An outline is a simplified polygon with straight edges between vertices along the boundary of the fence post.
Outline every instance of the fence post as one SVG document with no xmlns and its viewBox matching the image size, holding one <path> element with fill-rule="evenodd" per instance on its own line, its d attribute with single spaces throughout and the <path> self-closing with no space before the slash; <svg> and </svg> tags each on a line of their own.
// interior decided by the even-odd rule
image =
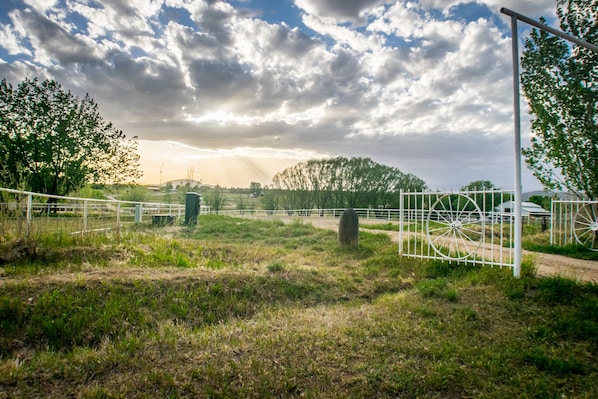
<svg viewBox="0 0 598 399">
<path fill-rule="evenodd" d="M 398 236 L 399 244 L 399 255 L 402 255 L 403 251 L 403 237 L 402 239 L 403 233 L 403 209 L 404 193 L 403 189 L 400 190 L 399 211 L 399 238 Z"/>
<path fill-rule="evenodd" d="M 28 194 L 27 198 L 26 219 L 26 238 L 28 239 L 30 235 L 31 228 L 32 210 L 32 194 Z"/>
<path fill-rule="evenodd" d="M 83 218 L 83 231 L 86 232 L 87 232 L 88 228 L 88 205 L 88 201 L 84 201 Z"/>
<path fill-rule="evenodd" d="M 550 245 L 554 245 L 554 236 L 553 221 L 555 213 L 555 205 L 554 198 L 552 198 L 551 201 L 551 219 L 550 238 Z"/>
<path fill-rule="evenodd" d="M 135 209 L 134 222 L 136 223 L 140 223 L 142 218 L 142 206 L 141 204 L 137 204 L 135 205 Z"/>
<path fill-rule="evenodd" d="M 121 209 L 120 203 L 121 202 L 117 203 L 116 223 L 117 230 L 117 234 L 120 234 L 121 222 L 120 223 Z"/>
</svg>

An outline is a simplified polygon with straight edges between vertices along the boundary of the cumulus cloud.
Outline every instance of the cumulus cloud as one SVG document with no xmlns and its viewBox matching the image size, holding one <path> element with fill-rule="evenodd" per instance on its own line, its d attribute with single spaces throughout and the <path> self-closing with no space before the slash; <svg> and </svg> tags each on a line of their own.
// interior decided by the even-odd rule
<svg viewBox="0 0 598 399">
<path fill-rule="evenodd" d="M 88 93 L 99 103 L 102 114 L 119 128 L 146 141 L 168 140 L 201 149 L 252 148 L 295 151 L 305 154 L 369 156 L 425 178 L 431 186 L 439 186 L 450 175 L 452 184 L 461 184 L 457 174 L 465 180 L 485 179 L 511 161 L 512 109 L 509 21 L 500 16 L 498 0 L 478 0 L 474 2 L 427 0 L 410 1 L 358 0 L 297 0 L 285 11 L 298 13 L 296 27 L 283 22 L 269 22 L 249 0 L 242 10 L 223 0 L 109 1 L 91 3 L 72 0 L 64 2 L 27 0 L 10 11 L 0 31 L 0 45 L 8 56 L 0 66 L 0 73 L 15 83 L 26 75 L 53 78 L 78 94 Z M 554 6 L 552 0 L 512 1 L 503 4 L 531 16 L 547 15 Z M 464 7 L 475 7 L 477 14 L 461 14 Z"/>
<path fill-rule="evenodd" d="M 359 24 L 363 23 L 367 20 L 366 13 L 377 6 L 385 3 L 385 0 L 295 0 L 295 4 L 309 14 L 325 19 L 340 22 L 349 22 Z"/>
</svg>

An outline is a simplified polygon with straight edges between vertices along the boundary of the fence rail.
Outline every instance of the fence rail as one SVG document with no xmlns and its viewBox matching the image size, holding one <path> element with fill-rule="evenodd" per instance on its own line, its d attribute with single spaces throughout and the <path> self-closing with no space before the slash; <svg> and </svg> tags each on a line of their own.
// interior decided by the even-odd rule
<svg viewBox="0 0 598 399">
<path fill-rule="evenodd" d="M 115 229 L 120 229 L 123 225 L 141 222 L 156 215 L 168 215 L 179 219 L 184 213 L 184 205 L 126 201 L 122 201 L 111 199 L 96 199 L 56 196 L 16 190 L 0 188 L 0 234 L 6 239 L 17 239 L 34 237 L 42 234 L 55 233 L 60 234 L 64 233 L 73 234 L 87 233 Z"/>
<path fill-rule="evenodd" d="M 504 266 L 512 266 L 514 225 L 512 212 L 496 212 L 498 205 L 512 198 L 512 191 L 478 191 L 474 192 L 447 193 L 435 192 L 401 193 L 400 209 L 355 208 L 360 218 L 372 220 L 393 221 L 399 224 L 399 252 L 404 256 Z M 167 220 L 172 221 L 182 218 L 185 212 L 184 205 L 57 196 L 0 188 L 0 238 L 6 240 L 37 236 L 50 233 L 75 234 L 119 229 L 125 225 L 143 222 L 152 222 L 155 216 L 170 216 Z M 550 240 L 553 246 L 582 245 L 594 251 L 598 251 L 598 201 L 553 200 L 551 210 Z M 238 217 L 264 217 L 339 218 L 346 208 L 279 210 L 223 210 L 210 212 L 210 208 L 202 205 L 199 214 L 217 214 Z"/>
</svg>

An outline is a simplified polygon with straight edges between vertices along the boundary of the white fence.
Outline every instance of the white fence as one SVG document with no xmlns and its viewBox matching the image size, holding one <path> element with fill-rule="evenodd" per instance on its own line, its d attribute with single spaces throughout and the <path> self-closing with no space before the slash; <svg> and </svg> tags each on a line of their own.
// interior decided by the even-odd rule
<svg viewBox="0 0 598 399">
<path fill-rule="evenodd" d="M 513 191 L 470 191 L 454 193 L 432 192 L 401 193 L 400 229 L 399 234 L 399 253 L 403 256 L 427 259 L 434 259 L 464 263 L 508 267 L 514 267 L 514 219 L 511 213 L 494 211 L 500 204 L 512 198 Z"/>
<path fill-rule="evenodd" d="M 81 198 L 55 196 L 0 188 L 0 235 L 5 239 L 17 239 L 51 233 L 68 234 L 88 233 L 113 229 L 117 229 L 126 224 L 138 223 L 144 221 L 151 221 L 154 215 L 171 216 L 175 219 L 185 215 L 184 205 Z"/>
<path fill-rule="evenodd" d="M 367 208 L 355 209 L 360 218 L 399 222 L 399 252 L 402 256 L 489 265 L 512 267 L 514 255 L 514 226 L 512 213 L 495 211 L 499 204 L 512 199 L 512 191 L 477 191 L 453 193 L 433 192 L 401 192 L 401 209 L 379 209 Z M 54 196 L 0 188 L 0 236 L 4 239 L 16 239 L 55 232 L 72 234 L 117 229 L 124 225 L 142 222 L 152 222 L 154 216 L 172 216 L 174 220 L 182 218 L 185 212 L 184 205 L 66 197 Z M 552 200 L 550 240 L 554 246 L 581 245 L 598 252 L 598 201 Z M 329 209 L 271 210 L 229 210 L 210 212 L 208 207 L 201 205 L 200 214 L 214 213 L 223 215 L 251 217 L 289 217 L 314 218 L 327 217 L 340 218 L 345 208 Z"/>
<path fill-rule="evenodd" d="M 559 246 L 576 245 L 584 246 L 593 251 L 598 251 L 598 201 L 578 200 L 553 200 L 551 206 L 551 222 L 550 239 L 551 245 Z"/>
<path fill-rule="evenodd" d="M 506 267 L 514 267 L 514 215 L 509 212 L 496 212 L 497 207 L 504 202 L 512 199 L 513 191 L 471 191 L 458 193 L 427 192 L 401 193 L 401 209 L 381 209 L 365 208 L 355 209 L 360 218 L 397 222 L 399 226 L 399 252 L 402 256 Z M 312 218 L 329 217 L 340 218 L 345 208 L 332 209 L 268 210 L 225 210 L 210 213 L 233 216 L 248 217 L 287 217 Z"/>
</svg>

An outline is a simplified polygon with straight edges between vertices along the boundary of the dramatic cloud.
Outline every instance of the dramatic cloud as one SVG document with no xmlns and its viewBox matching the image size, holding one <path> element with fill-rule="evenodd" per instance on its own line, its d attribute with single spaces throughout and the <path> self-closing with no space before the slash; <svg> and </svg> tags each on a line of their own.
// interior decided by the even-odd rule
<svg viewBox="0 0 598 399">
<path fill-rule="evenodd" d="M 343 155 L 368 157 L 422 177 L 433 188 L 457 188 L 477 179 L 488 179 L 503 187 L 511 187 L 513 155 L 511 48 L 509 19 L 498 12 L 503 5 L 534 18 L 554 15 L 554 0 L 503 1 L 479 0 L 470 2 L 435 0 L 310 0 L 262 1 L 258 7 L 253 1 L 151 0 L 90 2 L 78 0 L 53 1 L 14 0 L 0 7 L 0 75 L 16 85 L 24 76 L 55 79 L 78 95 L 89 93 L 100 106 L 101 114 L 130 136 L 138 136 L 147 182 L 156 181 L 157 170 L 172 177 L 185 177 L 182 162 L 199 171 L 205 159 L 244 160 L 248 173 L 228 173 L 239 178 L 219 183 L 246 186 L 252 179 L 268 183 L 276 169 L 307 157 Z M 525 114 L 523 143 L 528 143 L 528 120 Z"/>
</svg>

